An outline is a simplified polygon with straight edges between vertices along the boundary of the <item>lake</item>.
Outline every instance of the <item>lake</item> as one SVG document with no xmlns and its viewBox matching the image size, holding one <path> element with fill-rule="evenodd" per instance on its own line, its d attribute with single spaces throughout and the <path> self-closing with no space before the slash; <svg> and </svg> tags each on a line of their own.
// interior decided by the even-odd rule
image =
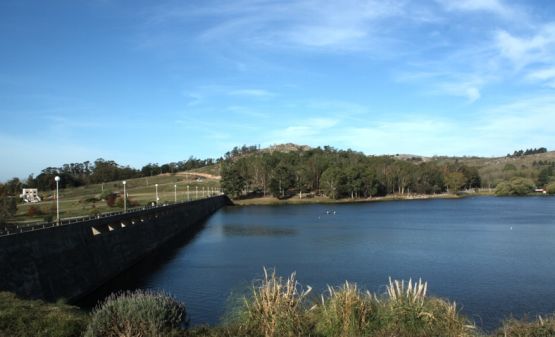
<svg viewBox="0 0 555 337">
<path fill-rule="evenodd" d="M 275 267 L 279 275 L 286 276 L 295 271 L 300 283 L 312 286 L 318 294 L 327 284 L 339 285 L 348 279 L 373 292 L 383 293 L 389 277 L 396 279 L 422 279 L 428 282 L 429 293 L 455 301 L 465 314 L 486 329 L 497 327 L 501 319 L 511 314 L 519 317 L 524 314 L 535 315 L 555 312 L 555 197 L 470 197 L 456 200 L 421 200 L 344 204 L 230 207 L 221 210 L 208 219 L 201 230 L 189 241 L 146 260 L 118 280 L 107 286 L 110 291 L 120 288 L 148 288 L 165 290 L 185 302 L 192 324 L 218 323 L 230 298 L 245 291 L 251 282 L 262 275 L 262 266 Z"/>
</svg>

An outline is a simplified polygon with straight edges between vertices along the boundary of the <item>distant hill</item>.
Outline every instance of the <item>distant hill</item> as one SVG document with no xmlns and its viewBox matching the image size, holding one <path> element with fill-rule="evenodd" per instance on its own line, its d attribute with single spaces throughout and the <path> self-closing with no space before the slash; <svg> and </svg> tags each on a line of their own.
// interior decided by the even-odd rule
<svg viewBox="0 0 555 337">
<path fill-rule="evenodd" d="M 307 151 L 313 148 L 307 145 L 299 145 L 291 143 L 287 143 L 285 144 L 278 144 L 269 146 L 268 148 L 262 149 L 262 151 L 273 152 L 285 152 L 283 153 L 294 152 Z"/>
</svg>

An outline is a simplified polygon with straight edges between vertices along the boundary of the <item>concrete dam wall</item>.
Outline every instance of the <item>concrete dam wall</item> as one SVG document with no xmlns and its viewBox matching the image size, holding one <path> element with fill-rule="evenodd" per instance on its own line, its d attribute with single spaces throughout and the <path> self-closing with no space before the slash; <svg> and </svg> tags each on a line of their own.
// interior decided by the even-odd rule
<svg viewBox="0 0 555 337">
<path fill-rule="evenodd" d="M 194 231 L 200 222 L 222 207 L 231 203 L 227 196 L 218 196 L 210 198 L 147 209 L 65 225 L 0 237 L 0 290 L 10 291 L 27 298 L 39 298 L 52 301 L 62 298 L 69 300 L 73 300 L 87 294 L 135 264 L 144 257 L 175 237 L 188 231 Z"/>
</svg>

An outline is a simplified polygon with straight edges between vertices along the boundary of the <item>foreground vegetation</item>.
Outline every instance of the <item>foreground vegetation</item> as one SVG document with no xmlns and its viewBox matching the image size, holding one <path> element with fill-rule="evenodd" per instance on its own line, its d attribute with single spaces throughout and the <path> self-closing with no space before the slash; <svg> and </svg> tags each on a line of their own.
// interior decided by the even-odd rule
<svg viewBox="0 0 555 337">
<path fill-rule="evenodd" d="M 109 296 L 90 314 L 64 304 L 49 304 L 39 301 L 27 301 L 19 299 L 8 293 L 0 293 L 0 336 L 113 337 L 158 337 L 167 336 L 198 337 L 202 336 L 223 337 L 267 337 L 290 336 L 345 337 L 486 337 L 540 337 L 555 336 L 555 316 L 539 318 L 535 321 L 509 319 L 499 328 L 489 335 L 483 332 L 458 311 L 456 304 L 442 299 L 427 296 L 427 283 L 390 280 L 385 294 L 377 295 L 360 289 L 356 284 L 347 282 L 338 287 L 331 287 L 323 294 L 315 296 L 310 287 L 303 287 L 296 279 L 294 274 L 285 279 L 278 276 L 272 271 L 264 270 L 263 278 L 253 283 L 251 290 L 228 314 L 221 325 L 189 328 L 185 307 L 169 295 L 147 291 L 126 292 Z"/>
</svg>

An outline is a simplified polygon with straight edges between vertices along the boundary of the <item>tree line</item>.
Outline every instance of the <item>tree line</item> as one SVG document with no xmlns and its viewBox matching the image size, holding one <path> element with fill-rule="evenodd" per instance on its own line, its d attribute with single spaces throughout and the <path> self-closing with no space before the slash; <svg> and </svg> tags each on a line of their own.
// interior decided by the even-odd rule
<svg viewBox="0 0 555 337">
<path fill-rule="evenodd" d="M 21 192 L 21 188 L 37 188 L 42 191 L 55 189 L 55 185 L 54 176 L 61 176 L 60 188 L 85 186 L 83 185 L 95 184 L 119 180 L 152 176 L 164 173 L 174 173 L 212 165 L 224 159 L 198 159 L 191 156 L 189 159 L 177 162 L 173 162 L 160 165 L 156 163 L 150 163 L 144 166 L 140 169 L 136 169 L 128 166 L 121 165 L 112 160 L 107 160 L 100 158 L 93 162 L 87 161 L 80 163 L 74 163 L 64 164 L 59 167 L 48 167 L 44 169 L 35 177 L 32 173 L 23 181 L 18 178 L 13 178 L 0 185 L 5 194 L 11 196 L 18 196 Z"/>
<path fill-rule="evenodd" d="M 301 151 L 283 152 L 254 151 L 245 156 L 227 158 L 221 163 L 222 186 L 226 192 L 234 197 L 238 197 L 249 194 L 266 195 L 270 194 L 280 198 L 286 198 L 293 195 L 307 193 L 327 196 L 334 199 L 345 198 L 364 198 L 394 194 L 405 194 L 409 193 L 432 194 L 463 189 L 481 187 L 481 181 L 477 168 L 464 165 L 457 162 L 442 164 L 431 162 L 420 162 L 400 160 L 390 156 L 367 156 L 360 152 L 349 150 L 338 150 L 332 147 L 326 146 Z"/>
<path fill-rule="evenodd" d="M 548 150 L 544 147 L 539 147 L 541 148 L 534 148 L 523 150 L 514 151 L 512 155 L 511 154 L 507 154 L 507 157 L 511 158 L 518 157 L 535 154 L 546 153 L 547 151 Z"/>
</svg>

